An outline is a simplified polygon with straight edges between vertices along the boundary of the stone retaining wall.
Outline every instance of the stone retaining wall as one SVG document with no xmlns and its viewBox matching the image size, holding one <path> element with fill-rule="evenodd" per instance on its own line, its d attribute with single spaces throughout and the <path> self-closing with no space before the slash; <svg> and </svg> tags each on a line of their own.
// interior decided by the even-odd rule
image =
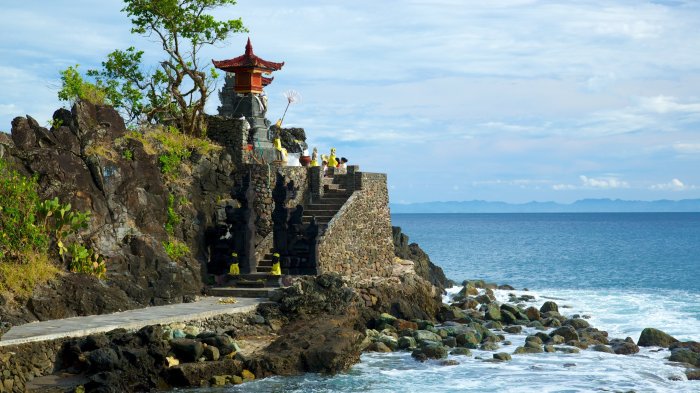
<svg viewBox="0 0 700 393">
<path fill-rule="evenodd" d="M 221 116 L 207 116 L 207 137 L 222 146 L 229 152 L 236 167 L 240 168 L 244 163 L 248 162 L 248 158 L 244 156 L 245 147 L 247 146 L 248 132 L 244 127 L 243 120 L 223 117 Z"/>
<path fill-rule="evenodd" d="M 73 339 L 69 337 L 50 340 L 0 346 L 0 393 L 19 393 L 28 391 L 27 384 L 35 378 L 51 374 L 61 368 L 61 350 L 64 344 Z M 243 331 L 242 335 L 252 335 L 263 334 L 266 329 L 265 320 L 255 311 L 245 313 L 223 314 L 201 319 L 185 321 L 179 324 L 196 327 L 203 331 L 213 331 L 219 333 L 223 333 L 231 331 Z"/>
<path fill-rule="evenodd" d="M 346 276 L 363 277 L 381 276 L 388 277 L 392 273 L 394 253 L 388 199 L 387 178 L 385 174 L 379 174 L 358 172 L 354 174 L 355 191 L 336 215 L 330 222 L 326 231 L 319 241 L 318 248 L 318 273 L 338 273 Z"/>
</svg>

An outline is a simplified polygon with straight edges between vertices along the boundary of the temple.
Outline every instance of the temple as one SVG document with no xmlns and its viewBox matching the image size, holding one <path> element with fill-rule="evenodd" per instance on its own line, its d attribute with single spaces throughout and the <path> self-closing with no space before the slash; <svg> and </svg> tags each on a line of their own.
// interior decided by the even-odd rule
<svg viewBox="0 0 700 393">
<path fill-rule="evenodd" d="M 217 61 L 213 59 L 213 63 L 216 68 L 226 72 L 235 74 L 235 81 L 234 92 L 241 94 L 249 93 L 260 94 L 263 92 L 263 88 L 271 83 L 274 78 L 262 76 L 265 74 L 280 70 L 284 66 L 284 62 L 279 63 L 265 60 L 254 54 L 252 45 L 249 38 L 247 42 L 244 54 L 233 59 Z"/>
<path fill-rule="evenodd" d="M 222 104 L 218 109 L 219 115 L 229 118 L 237 118 L 245 117 L 250 126 L 247 143 L 254 147 L 264 160 L 271 161 L 275 159 L 275 150 L 272 143 L 272 138 L 268 131 L 271 124 L 266 118 L 267 108 L 267 100 L 263 88 L 271 83 L 273 78 L 264 75 L 283 68 L 284 62 L 279 63 L 265 60 L 255 55 L 249 38 L 243 55 L 227 60 L 212 60 L 213 65 L 218 69 L 226 72 L 226 81 L 220 96 Z"/>
</svg>

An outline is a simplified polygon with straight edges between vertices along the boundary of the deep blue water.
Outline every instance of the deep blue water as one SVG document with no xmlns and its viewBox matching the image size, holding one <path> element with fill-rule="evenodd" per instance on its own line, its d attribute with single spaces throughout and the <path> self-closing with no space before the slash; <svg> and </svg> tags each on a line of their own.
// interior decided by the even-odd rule
<svg viewBox="0 0 700 393">
<path fill-rule="evenodd" d="M 533 213 L 529 214 L 392 214 L 392 224 L 401 227 L 411 241 L 419 244 L 429 255 L 432 261 L 442 267 L 448 277 L 458 281 L 470 278 L 481 278 L 499 283 L 507 283 L 516 287 L 545 288 L 576 288 L 589 289 L 604 288 L 627 289 L 671 289 L 700 292 L 700 213 Z"/>
</svg>

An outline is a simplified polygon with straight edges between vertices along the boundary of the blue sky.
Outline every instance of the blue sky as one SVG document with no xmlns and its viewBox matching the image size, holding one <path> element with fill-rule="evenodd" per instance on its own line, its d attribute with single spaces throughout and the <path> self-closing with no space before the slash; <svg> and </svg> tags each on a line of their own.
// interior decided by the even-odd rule
<svg viewBox="0 0 700 393">
<path fill-rule="evenodd" d="M 700 2 L 692 1 L 383 0 L 330 1 L 240 0 L 238 5 L 216 13 L 222 18 L 242 16 L 257 54 L 269 60 L 287 62 L 267 91 L 271 101 L 270 118 L 280 117 L 286 103 L 282 93 L 290 88 L 300 92 L 304 101 L 289 110 L 286 125 L 305 127 L 310 144 L 326 151 L 332 146 L 364 170 L 388 173 L 392 203 L 480 199 L 512 202 L 543 201 L 570 202 L 581 198 L 666 199 L 700 198 Z M 96 67 L 111 50 L 136 45 L 148 50 L 154 63 L 159 55 L 157 45 L 132 34 L 120 0 L 3 2 L 0 18 L 0 130 L 9 131 L 12 117 L 30 114 L 44 124 L 61 104 L 56 98 L 58 71 L 76 63 L 83 69 Z M 247 35 L 236 35 L 225 45 L 207 50 L 202 57 L 220 59 L 241 55 Z M 212 96 L 208 112 L 215 113 L 218 99 Z"/>
</svg>

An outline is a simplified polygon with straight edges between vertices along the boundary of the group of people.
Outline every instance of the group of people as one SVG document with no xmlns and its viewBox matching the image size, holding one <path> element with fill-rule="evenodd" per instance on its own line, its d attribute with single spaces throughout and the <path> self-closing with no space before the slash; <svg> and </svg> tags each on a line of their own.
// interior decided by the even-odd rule
<svg viewBox="0 0 700 393">
<path fill-rule="evenodd" d="M 321 155 L 322 160 L 321 164 L 324 175 L 327 173 L 328 168 L 338 168 L 342 173 L 347 167 L 348 158 L 342 157 L 339 160 L 337 157 L 335 148 L 331 148 L 329 156 L 325 155 Z M 316 147 L 313 150 L 310 166 L 314 167 L 319 166 L 318 159 L 318 151 Z"/>
</svg>

